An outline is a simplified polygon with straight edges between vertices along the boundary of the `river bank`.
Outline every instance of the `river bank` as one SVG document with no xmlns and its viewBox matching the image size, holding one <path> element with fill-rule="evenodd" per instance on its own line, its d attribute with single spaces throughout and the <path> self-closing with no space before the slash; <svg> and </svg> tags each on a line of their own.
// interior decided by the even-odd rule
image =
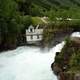
<svg viewBox="0 0 80 80">
<path fill-rule="evenodd" d="M 77 33 L 74 37 L 75 38 L 71 38 L 67 39 L 65 44 L 61 51 L 62 52 L 57 52 L 56 55 L 54 63 L 52 63 L 51 67 L 54 72 L 58 77 L 59 80 L 80 80 L 80 63 L 79 65 L 80 61 L 80 40 L 78 38 L 80 35 L 78 36 L 77 37 Z"/>
</svg>

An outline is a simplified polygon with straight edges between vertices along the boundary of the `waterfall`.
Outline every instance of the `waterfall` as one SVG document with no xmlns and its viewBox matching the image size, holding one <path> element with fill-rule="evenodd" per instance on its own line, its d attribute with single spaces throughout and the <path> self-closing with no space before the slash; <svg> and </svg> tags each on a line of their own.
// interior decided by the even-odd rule
<svg viewBox="0 0 80 80">
<path fill-rule="evenodd" d="M 46 50 L 46 52 L 40 51 L 42 50 L 38 47 L 30 47 L 26 46 L 20 47 L 15 50 L 4 52 L 3 51 L 0 55 L 0 80 L 57 80 L 57 78 L 53 73 L 51 69 L 51 63 L 53 63 L 55 57 L 55 53 L 58 52 L 60 52 L 64 44 L 64 42 L 61 43 L 52 48 L 51 50 L 47 52 Z"/>
</svg>

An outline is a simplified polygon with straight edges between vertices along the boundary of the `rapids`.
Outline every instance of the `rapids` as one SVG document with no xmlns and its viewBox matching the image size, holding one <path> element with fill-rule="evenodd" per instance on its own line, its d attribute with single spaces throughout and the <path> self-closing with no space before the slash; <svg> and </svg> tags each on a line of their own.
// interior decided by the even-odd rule
<svg viewBox="0 0 80 80">
<path fill-rule="evenodd" d="M 0 80 L 57 80 L 57 78 L 53 73 L 51 69 L 51 64 L 54 60 L 56 51 L 57 52 L 60 52 L 64 44 L 64 42 L 63 42 L 59 44 L 54 47 L 49 51 L 40 51 L 42 50 L 38 47 L 33 47 L 23 46 L 11 51 L 4 52 L 0 53 Z"/>
</svg>

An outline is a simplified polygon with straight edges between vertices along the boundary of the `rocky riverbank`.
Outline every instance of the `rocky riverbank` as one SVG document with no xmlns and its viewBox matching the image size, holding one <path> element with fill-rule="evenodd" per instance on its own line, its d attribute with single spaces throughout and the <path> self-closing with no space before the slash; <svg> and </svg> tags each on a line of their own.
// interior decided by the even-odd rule
<svg viewBox="0 0 80 80">
<path fill-rule="evenodd" d="M 65 42 L 65 44 L 61 52 L 57 52 L 56 55 L 54 63 L 52 63 L 51 67 L 53 71 L 58 77 L 59 80 L 80 80 L 80 38 L 76 37 L 72 38 L 67 38 Z"/>
</svg>

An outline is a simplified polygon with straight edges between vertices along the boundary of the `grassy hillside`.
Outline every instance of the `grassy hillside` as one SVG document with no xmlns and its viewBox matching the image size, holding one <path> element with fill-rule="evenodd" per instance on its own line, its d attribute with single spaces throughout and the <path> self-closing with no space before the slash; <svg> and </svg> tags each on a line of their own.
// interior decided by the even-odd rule
<svg viewBox="0 0 80 80">
<path fill-rule="evenodd" d="M 33 4 L 34 3 L 44 8 L 49 9 L 53 7 L 55 9 L 64 8 L 62 9 L 67 9 L 71 7 L 80 7 L 80 0 L 33 0 Z"/>
<path fill-rule="evenodd" d="M 58 16 L 56 17 L 60 16 L 64 16 L 62 15 L 66 16 L 69 12 L 70 13 L 69 16 L 71 17 L 74 12 L 77 12 L 75 13 L 76 17 L 79 13 L 80 16 L 79 12 L 80 14 L 80 1 L 78 0 L 26 0 L 22 1 L 24 0 L 19 0 L 18 2 L 17 0 L 18 8 L 19 12 L 23 15 L 39 16 L 43 17 L 41 16 L 48 16 L 52 14 L 55 14 L 51 16 Z M 65 10 L 67 11 L 64 11 Z"/>
</svg>

